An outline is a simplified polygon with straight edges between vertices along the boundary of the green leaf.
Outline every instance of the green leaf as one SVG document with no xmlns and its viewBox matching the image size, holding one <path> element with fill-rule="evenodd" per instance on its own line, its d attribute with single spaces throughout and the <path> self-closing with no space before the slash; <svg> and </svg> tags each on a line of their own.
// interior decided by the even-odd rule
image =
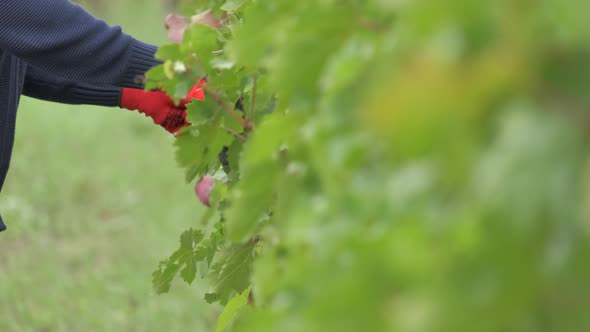
<svg viewBox="0 0 590 332">
<path fill-rule="evenodd" d="M 204 173 L 206 166 L 202 159 L 203 150 L 205 149 L 204 142 L 196 137 L 194 137 L 190 132 L 176 139 L 175 143 L 176 151 L 176 160 L 179 166 L 186 168 L 186 175 L 185 179 L 187 183 L 193 180 L 198 175 Z"/>
<path fill-rule="evenodd" d="M 175 77 L 172 79 L 169 78 L 165 71 L 165 67 L 163 64 L 155 67 L 149 70 L 146 74 L 147 80 L 146 89 L 163 89 L 168 95 L 172 96 L 176 96 L 177 85 L 181 82 L 179 77 Z"/>
<path fill-rule="evenodd" d="M 224 239 L 223 227 L 221 221 L 218 221 L 215 225 L 215 230 L 211 233 L 210 238 L 205 240 L 198 248 L 197 252 L 197 256 L 199 260 L 203 259 L 210 265 L 213 259 Z"/>
<path fill-rule="evenodd" d="M 229 182 L 233 184 L 239 180 L 240 168 L 240 157 L 244 146 L 244 142 L 238 139 L 236 139 L 229 147 L 227 155 L 227 160 L 229 164 L 229 167 L 225 169 L 228 176 Z"/>
<path fill-rule="evenodd" d="M 215 29 L 207 25 L 200 24 L 196 24 L 189 27 L 185 32 L 183 40 L 182 47 L 188 58 L 192 58 L 192 55 L 195 54 L 206 73 L 213 72 L 213 68 L 211 64 L 212 59 L 215 57 L 214 52 L 220 49 L 220 46 L 218 45 L 217 32 Z"/>
<path fill-rule="evenodd" d="M 189 85 L 188 81 L 179 78 L 179 82 L 176 86 L 174 97 L 175 98 L 173 98 L 177 104 L 179 100 L 186 98 L 187 95 L 192 85 Z"/>
<path fill-rule="evenodd" d="M 179 264 L 169 263 L 167 260 L 160 262 L 160 263 L 156 271 L 152 272 L 152 283 L 153 287 L 157 294 L 165 293 L 168 292 L 171 286 L 171 282 L 174 277 L 177 273 L 180 268 Z"/>
<path fill-rule="evenodd" d="M 299 140 L 297 134 L 300 127 L 305 118 L 303 114 L 288 114 L 277 112 L 268 116 L 256 129 L 244 147 L 239 164 L 231 167 L 239 167 L 240 172 L 239 181 L 229 196 L 230 205 L 225 213 L 227 220 L 227 230 L 229 238 L 235 242 L 239 242 L 255 234 L 252 233 L 262 224 L 260 222 L 267 219 L 273 208 L 283 172 L 281 168 L 285 166 L 280 158 L 280 150 L 283 145 L 287 146 L 291 143 Z M 237 182 L 234 177 L 233 181 Z"/>
<path fill-rule="evenodd" d="M 247 1 L 248 0 L 227 0 L 227 1 L 224 5 L 219 8 L 231 14 L 232 14 L 239 10 Z"/>
<path fill-rule="evenodd" d="M 251 18 L 247 24 L 240 25 L 236 24 L 233 29 L 234 37 L 227 45 L 227 49 L 238 62 L 246 66 L 253 67 L 260 64 L 264 56 L 268 53 L 272 46 L 273 34 L 272 25 L 268 24 L 269 21 L 280 15 L 282 8 L 282 3 L 271 10 L 267 4 L 258 1 L 251 4 L 244 12 L 244 16 Z M 256 48 L 251 46 L 256 44 Z"/>
<path fill-rule="evenodd" d="M 224 92 L 224 93 L 228 99 L 233 100 L 237 99 L 238 96 L 242 94 L 242 81 L 245 74 L 238 69 L 229 69 L 227 70 L 216 70 L 209 73 L 208 80 L 208 87 L 212 89 L 212 90 Z"/>
<path fill-rule="evenodd" d="M 233 293 L 241 293 L 248 289 L 251 271 L 255 253 L 256 241 L 249 241 L 244 244 L 234 245 L 218 254 L 209 272 L 209 278 L 211 286 L 211 292 L 208 293 L 205 298 L 208 302 L 218 301 L 222 304 L 226 304 Z"/>
<path fill-rule="evenodd" d="M 245 147 L 243 158 L 244 165 L 253 165 L 269 161 L 275 159 L 277 153 L 282 145 L 290 142 L 296 134 L 306 117 L 301 114 L 288 114 L 276 112 L 266 117 L 256 130 Z"/>
<path fill-rule="evenodd" d="M 182 234 L 180 238 L 180 247 L 166 260 L 160 262 L 158 268 L 152 275 L 152 283 L 155 291 L 159 294 L 167 292 L 170 289 L 172 280 L 181 268 L 181 277 L 189 284 L 194 280 L 196 273 L 195 255 L 194 251 L 196 244 L 202 241 L 204 234 L 200 231 L 189 229 Z"/>
<path fill-rule="evenodd" d="M 197 271 L 197 264 L 196 257 L 193 256 L 186 260 L 184 269 L 182 269 L 180 273 L 185 282 L 186 282 L 190 285 L 194 281 Z"/>
<path fill-rule="evenodd" d="M 214 172 L 219 168 L 220 164 L 218 157 L 219 152 L 226 146 L 230 145 L 235 138 L 216 123 L 210 123 L 196 126 L 188 133 L 178 138 L 175 143 L 176 149 L 176 159 L 180 167 L 186 168 L 186 175 L 185 180 L 188 182 L 192 181 L 196 176 L 200 176 L 210 172 Z"/>
<path fill-rule="evenodd" d="M 235 295 L 227 304 L 217 319 L 217 323 L 216 327 L 215 332 L 224 332 L 227 327 L 231 324 L 244 306 L 248 304 L 248 299 L 250 292 L 250 287 L 240 294 Z"/>
<path fill-rule="evenodd" d="M 250 167 L 244 167 L 242 165 L 239 183 L 232 189 L 229 199 L 231 203 L 225 212 L 226 222 L 226 228 L 229 239 L 234 242 L 240 242 L 252 236 L 263 220 L 267 219 L 272 209 L 275 202 L 278 180 L 281 174 L 279 163 L 273 160 Z"/>
<path fill-rule="evenodd" d="M 331 58 L 327 63 L 323 74 L 320 80 L 322 91 L 326 94 L 330 95 L 346 87 L 353 85 L 361 74 L 363 69 L 368 65 L 373 58 L 375 53 L 375 47 L 371 41 L 362 39 L 358 36 L 354 36 L 335 54 L 331 56 Z"/>
<path fill-rule="evenodd" d="M 200 231 L 189 229 L 189 230 L 184 232 L 181 236 L 180 240 L 181 244 L 181 248 L 186 249 L 190 249 L 192 250 L 194 248 L 195 244 L 201 242 L 204 237 L 204 234 Z"/>
<path fill-rule="evenodd" d="M 211 304 L 217 302 L 219 298 L 217 294 L 215 293 L 207 293 L 206 295 L 205 293 L 204 299 L 205 299 L 207 303 Z"/>
<path fill-rule="evenodd" d="M 220 110 L 220 106 L 211 98 L 206 98 L 203 101 L 199 100 L 193 100 L 191 103 L 187 104 L 187 119 L 192 125 L 197 126 L 208 123 L 214 119 L 214 115 Z"/>
<path fill-rule="evenodd" d="M 156 58 L 161 60 L 168 61 L 184 60 L 184 55 L 181 49 L 181 46 L 176 44 L 166 44 L 168 45 L 163 45 L 159 47 L 157 51 L 155 56 Z"/>
</svg>

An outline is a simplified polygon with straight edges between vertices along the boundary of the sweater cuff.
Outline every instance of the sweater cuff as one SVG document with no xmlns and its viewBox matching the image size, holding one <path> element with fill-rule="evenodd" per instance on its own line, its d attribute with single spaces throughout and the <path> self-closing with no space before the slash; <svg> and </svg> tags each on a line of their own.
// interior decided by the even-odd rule
<svg viewBox="0 0 590 332">
<path fill-rule="evenodd" d="M 156 46 L 144 43 L 134 39 L 131 44 L 131 56 L 129 61 L 129 65 L 126 72 L 123 77 L 122 86 L 136 88 L 143 88 L 145 83 L 145 73 L 151 68 L 161 64 L 161 61 L 155 59 L 155 54 L 157 50 Z"/>
<path fill-rule="evenodd" d="M 120 98 L 122 89 L 118 87 L 101 86 L 83 85 L 79 85 L 72 89 L 71 89 L 68 97 L 67 103 L 74 104 L 94 105 L 112 107 L 119 106 Z"/>
</svg>

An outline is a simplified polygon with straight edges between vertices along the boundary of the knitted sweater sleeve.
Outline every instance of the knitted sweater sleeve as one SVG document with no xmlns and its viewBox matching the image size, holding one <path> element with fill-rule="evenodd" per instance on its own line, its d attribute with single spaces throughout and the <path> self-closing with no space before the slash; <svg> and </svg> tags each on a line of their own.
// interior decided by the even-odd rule
<svg viewBox="0 0 590 332">
<path fill-rule="evenodd" d="M 0 0 L 0 48 L 21 59 L 28 64 L 45 72 L 70 80 L 102 85 L 133 87 L 142 87 L 144 72 L 159 63 L 154 58 L 156 47 L 141 42 L 123 33 L 119 27 L 112 27 L 91 15 L 79 6 L 67 0 L 40 1 L 36 0 Z"/>
<path fill-rule="evenodd" d="M 29 97 L 55 102 L 67 104 L 79 104 L 118 107 L 122 88 L 113 86 L 92 84 L 65 79 L 48 73 L 28 65 L 26 73 L 23 90 L 23 94 Z"/>
</svg>

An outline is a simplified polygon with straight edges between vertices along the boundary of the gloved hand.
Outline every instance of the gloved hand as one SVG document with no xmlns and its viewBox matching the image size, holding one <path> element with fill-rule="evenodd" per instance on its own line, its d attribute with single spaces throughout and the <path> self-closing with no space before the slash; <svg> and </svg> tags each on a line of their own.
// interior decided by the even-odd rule
<svg viewBox="0 0 590 332">
<path fill-rule="evenodd" d="M 170 133 L 174 133 L 189 123 L 186 122 L 186 109 L 184 105 L 176 106 L 173 100 L 165 93 L 159 90 L 153 91 L 146 91 L 139 89 L 127 88 L 123 88 L 120 101 L 120 107 L 130 110 L 137 110 L 152 119 L 154 123 L 161 126 Z"/>
<path fill-rule="evenodd" d="M 154 123 L 159 125 L 169 132 L 173 134 L 185 126 L 190 125 L 186 120 L 186 104 L 193 99 L 204 100 L 204 93 L 201 84 L 205 83 L 202 81 L 193 87 L 185 99 L 181 100 L 178 105 L 165 93 L 159 90 L 150 91 L 146 91 L 139 89 L 127 88 L 123 88 L 121 95 L 120 107 L 129 110 L 137 110 L 152 119 Z"/>
</svg>

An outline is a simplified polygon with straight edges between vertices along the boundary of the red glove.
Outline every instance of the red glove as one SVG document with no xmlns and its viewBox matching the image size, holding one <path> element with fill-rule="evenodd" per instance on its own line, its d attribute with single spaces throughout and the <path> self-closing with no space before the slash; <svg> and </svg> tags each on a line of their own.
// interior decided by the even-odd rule
<svg viewBox="0 0 590 332">
<path fill-rule="evenodd" d="M 204 93 L 201 84 L 205 82 L 202 81 L 193 87 L 185 99 L 181 100 L 178 106 L 174 102 L 166 93 L 158 90 L 152 91 L 146 91 L 139 89 L 127 88 L 123 88 L 121 95 L 120 107 L 130 110 L 137 110 L 152 119 L 154 123 L 159 125 L 169 132 L 173 134 L 185 126 L 190 125 L 186 120 L 186 104 L 193 99 L 204 100 Z"/>
</svg>

